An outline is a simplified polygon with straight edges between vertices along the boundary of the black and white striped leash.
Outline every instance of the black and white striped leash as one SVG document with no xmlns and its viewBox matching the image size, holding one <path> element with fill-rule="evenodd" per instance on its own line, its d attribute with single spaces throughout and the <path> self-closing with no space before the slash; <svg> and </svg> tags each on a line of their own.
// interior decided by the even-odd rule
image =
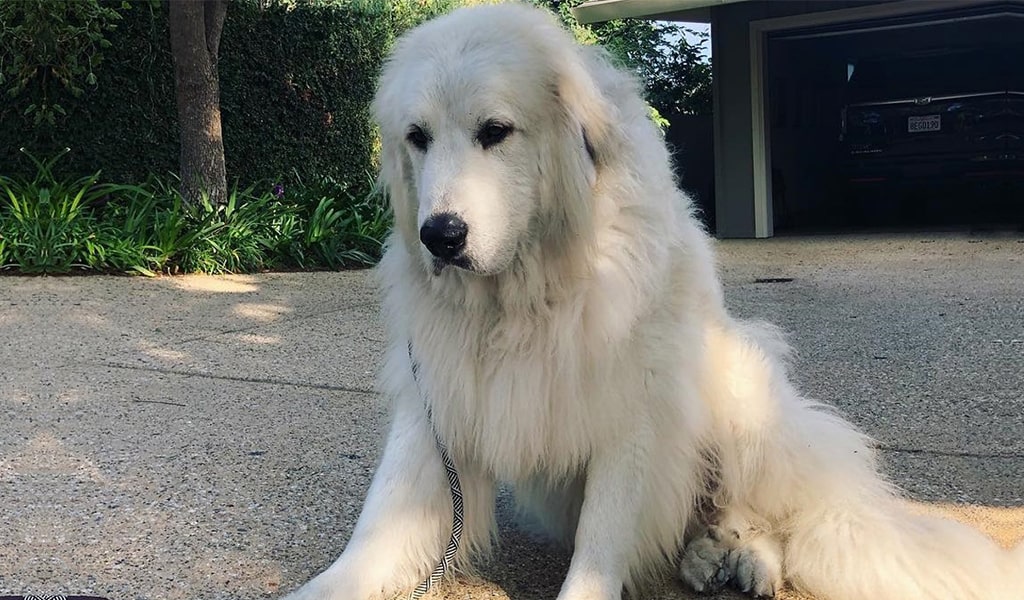
<svg viewBox="0 0 1024 600">
<path fill-rule="evenodd" d="M 428 422 L 434 435 L 436 446 L 441 457 L 449 484 L 452 502 L 453 518 L 451 536 L 447 546 L 439 562 L 428 577 L 416 587 L 410 596 L 410 600 L 418 600 L 442 580 L 445 574 L 450 568 L 459 548 L 462 534 L 464 517 L 463 496 L 459 476 L 453 461 L 445 444 L 432 424 L 430 405 L 418 377 L 419 365 L 413 355 L 411 340 L 408 344 L 408 352 L 412 367 L 413 376 L 426 409 Z"/>
</svg>

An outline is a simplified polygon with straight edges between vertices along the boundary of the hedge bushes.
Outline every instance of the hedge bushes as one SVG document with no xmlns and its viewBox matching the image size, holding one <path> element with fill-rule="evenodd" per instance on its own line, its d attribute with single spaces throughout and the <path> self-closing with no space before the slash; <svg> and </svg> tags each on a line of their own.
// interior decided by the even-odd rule
<svg viewBox="0 0 1024 600">
<path fill-rule="evenodd" d="M 361 186 L 366 182 L 365 172 L 373 170 L 374 138 L 369 109 L 377 74 L 393 35 L 388 13 L 310 5 L 289 11 L 279 6 L 261 12 L 247 5 L 233 5 L 235 16 L 227 20 L 222 41 L 221 81 L 223 122 L 228 173 L 250 182 L 265 177 L 294 184 L 296 174 L 302 178 L 329 175 L 343 184 Z"/>
</svg>

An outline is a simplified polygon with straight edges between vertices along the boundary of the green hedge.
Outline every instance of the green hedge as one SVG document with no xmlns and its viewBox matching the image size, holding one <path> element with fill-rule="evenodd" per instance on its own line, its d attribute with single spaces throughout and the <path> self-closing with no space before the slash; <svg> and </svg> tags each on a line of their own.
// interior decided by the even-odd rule
<svg viewBox="0 0 1024 600">
<path fill-rule="evenodd" d="M 369 111 L 377 74 L 393 36 L 387 14 L 344 8 L 307 5 L 288 12 L 280 7 L 264 11 L 236 9 L 235 19 L 226 22 L 221 53 L 222 113 L 228 174 L 252 181 L 263 178 L 291 181 L 294 170 L 305 180 L 326 175 L 351 186 L 365 186 L 367 172 L 373 169 L 374 137 Z"/>
<path fill-rule="evenodd" d="M 229 7 L 220 49 L 222 122 L 229 179 L 244 184 L 269 180 L 284 182 L 326 178 L 357 189 L 366 187 L 366 173 L 373 169 L 374 137 L 368 111 L 376 76 L 387 49 L 399 29 L 407 25 L 408 13 L 395 10 L 399 3 L 319 3 L 277 4 L 265 9 L 253 2 L 233 2 Z M 166 2 L 133 2 L 108 38 L 112 43 L 96 73 L 98 84 L 77 99 L 64 92 L 58 100 L 68 113 L 53 126 L 34 126 L 22 113 L 34 100 L 31 90 L 0 104 L 0 175 L 28 175 L 35 167 L 17 150 L 23 146 L 39 158 L 53 155 L 66 146 L 72 149 L 56 168 L 78 176 L 102 170 L 104 180 L 124 183 L 144 181 L 148 175 L 178 172 L 178 144 L 173 71 L 167 26 Z"/>
</svg>

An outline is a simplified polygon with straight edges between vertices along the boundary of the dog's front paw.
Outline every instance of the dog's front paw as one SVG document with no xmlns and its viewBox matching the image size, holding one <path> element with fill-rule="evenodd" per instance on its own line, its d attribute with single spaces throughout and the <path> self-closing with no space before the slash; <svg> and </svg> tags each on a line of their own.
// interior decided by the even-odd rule
<svg viewBox="0 0 1024 600">
<path fill-rule="evenodd" d="M 699 593 L 712 593 L 718 591 L 729 582 L 732 577 L 732 572 L 730 566 L 730 550 L 726 544 L 710 535 L 692 540 L 684 549 L 679 570 L 681 580 Z"/>
<path fill-rule="evenodd" d="M 308 582 L 290 593 L 280 600 L 347 600 L 355 597 L 349 593 L 339 585 L 332 585 L 331 582 L 323 581 L 321 577 Z"/>
<path fill-rule="evenodd" d="M 329 590 L 311 590 L 309 585 L 304 585 L 285 596 L 280 600 L 333 600 L 329 593 Z"/>
<path fill-rule="evenodd" d="M 751 544 L 730 550 L 728 560 L 728 569 L 732 575 L 731 583 L 739 590 L 756 598 L 774 598 L 782 583 L 781 564 L 781 557 L 770 541 L 763 542 L 755 539 Z"/>
</svg>

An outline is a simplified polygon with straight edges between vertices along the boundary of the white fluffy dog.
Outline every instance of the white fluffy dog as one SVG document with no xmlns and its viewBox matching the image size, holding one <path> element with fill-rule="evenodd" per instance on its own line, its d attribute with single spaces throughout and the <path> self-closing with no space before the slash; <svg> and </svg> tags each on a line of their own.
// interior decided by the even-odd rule
<svg viewBox="0 0 1024 600">
<path fill-rule="evenodd" d="M 517 499 L 547 530 L 571 543 L 574 552 L 559 600 L 616 599 L 671 569 L 698 592 L 731 585 L 757 596 L 772 596 L 784 582 L 828 600 L 991 600 L 1023 598 L 1009 554 L 981 534 L 952 522 L 910 515 L 877 470 L 870 442 L 827 407 L 800 396 L 786 377 L 786 345 L 770 326 L 737 321 L 726 313 L 708 238 L 692 216 L 690 200 L 676 188 L 666 148 L 633 79 L 613 67 L 598 50 L 578 46 L 547 13 L 522 4 L 464 8 L 412 30 L 399 41 L 382 75 L 374 107 L 383 140 L 382 177 L 393 205 L 396 226 L 380 268 L 389 345 L 380 385 L 393 404 L 393 421 L 383 456 L 349 545 L 335 563 L 289 598 L 361 600 L 408 591 L 429 574 L 445 547 L 453 522 L 450 492 L 434 434 L 450 448 L 465 494 L 465 530 L 457 562 L 464 567 L 493 544 L 496 481 L 513 485 Z"/>
</svg>

